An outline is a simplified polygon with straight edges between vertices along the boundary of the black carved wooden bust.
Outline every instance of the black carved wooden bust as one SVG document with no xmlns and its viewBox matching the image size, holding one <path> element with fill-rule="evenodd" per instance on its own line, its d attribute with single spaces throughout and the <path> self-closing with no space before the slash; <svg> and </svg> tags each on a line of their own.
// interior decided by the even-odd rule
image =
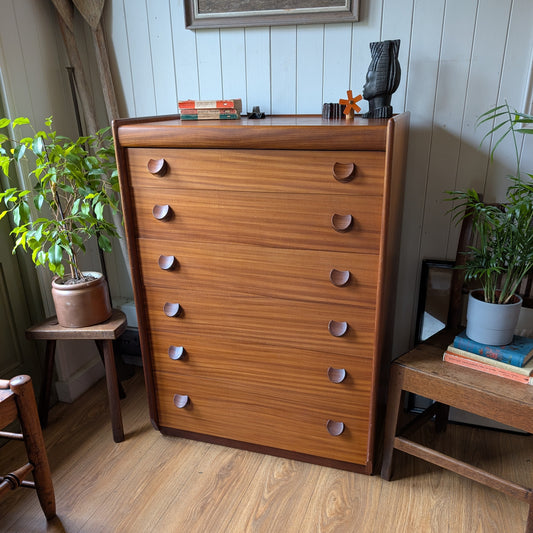
<svg viewBox="0 0 533 533">
<path fill-rule="evenodd" d="M 370 43 L 371 61 L 366 78 L 366 82 L 363 88 L 363 98 L 369 102 L 369 111 L 361 116 L 367 118 L 390 118 L 393 112 L 390 104 L 392 95 L 398 87 L 401 75 L 401 71 L 398 59 L 400 40 L 388 40 L 384 41 Z"/>
</svg>

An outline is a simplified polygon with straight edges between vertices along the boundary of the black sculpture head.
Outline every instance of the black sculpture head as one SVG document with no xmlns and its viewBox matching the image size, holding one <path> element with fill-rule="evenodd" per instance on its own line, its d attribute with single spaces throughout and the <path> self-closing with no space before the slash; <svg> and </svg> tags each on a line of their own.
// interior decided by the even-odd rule
<svg viewBox="0 0 533 533">
<path fill-rule="evenodd" d="M 385 41 L 370 43 L 371 59 L 366 78 L 366 82 L 363 88 L 363 98 L 369 102 L 369 111 L 361 116 L 368 118 L 390 118 L 392 115 L 391 96 L 395 92 L 399 85 L 401 73 L 398 56 L 400 40 L 389 40 Z"/>
</svg>

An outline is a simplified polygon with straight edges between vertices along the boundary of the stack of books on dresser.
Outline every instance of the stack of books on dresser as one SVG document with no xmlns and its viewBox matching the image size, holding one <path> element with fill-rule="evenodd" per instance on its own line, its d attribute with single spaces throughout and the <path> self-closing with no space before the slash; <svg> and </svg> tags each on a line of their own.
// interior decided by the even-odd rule
<svg viewBox="0 0 533 533">
<path fill-rule="evenodd" d="M 443 357 L 444 361 L 461 366 L 473 369 L 523 383 L 533 385 L 533 338 L 515 335 L 512 343 L 502 346 L 492 346 L 479 343 L 468 338 L 464 331 L 455 337 L 454 341 L 446 350 Z"/>
<path fill-rule="evenodd" d="M 239 119 L 242 111 L 242 103 L 241 99 L 227 99 L 225 100 L 186 100 L 178 101 L 178 105 L 180 113 L 181 120 L 226 120 Z"/>
</svg>

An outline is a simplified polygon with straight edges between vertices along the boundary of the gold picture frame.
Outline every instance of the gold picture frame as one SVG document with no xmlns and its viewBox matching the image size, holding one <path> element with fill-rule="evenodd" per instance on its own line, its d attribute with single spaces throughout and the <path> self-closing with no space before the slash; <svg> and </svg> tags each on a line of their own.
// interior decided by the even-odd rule
<svg viewBox="0 0 533 533">
<path fill-rule="evenodd" d="M 359 8 L 360 0 L 184 0 L 185 16 L 185 25 L 187 29 L 265 26 L 341 22 L 354 22 L 359 20 Z"/>
</svg>

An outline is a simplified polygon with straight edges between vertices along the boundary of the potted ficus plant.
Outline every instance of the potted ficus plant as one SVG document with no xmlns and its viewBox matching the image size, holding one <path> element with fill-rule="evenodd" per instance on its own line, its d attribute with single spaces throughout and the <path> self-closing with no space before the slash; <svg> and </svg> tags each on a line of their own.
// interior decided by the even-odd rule
<svg viewBox="0 0 533 533">
<path fill-rule="evenodd" d="M 452 209 L 456 219 L 460 220 L 467 215 L 472 216 L 473 228 L 477 236 L 476 244 L 471 246 L 464 267 L 466 280 L 479 280 L 482 289 L 470 292 L 467 311 L 467 336 L 478 342 L 493 345 L 504 345 L 512 341 L 522 302 L 516 292 L 525 277 L 533 267 L 533 175 L 520 171 L 520 153 L 517 134 L 532 134 L 533 116 L 512 110 L 507 103 L 490 109 L 477 120 L 479 125 L 490 123 L 491 127 L 482 142 L 490 135 L 496 134 L 495 144 L 491 152 L 491 160 L 496 149 L 505 137 L 510 136 L 513 142 L 516 156 L 516 167 L 515 174 L 507 177 L 509 184 L 504 202 L 497 205 L 485 204 L 476 190 L 458 191 L 449 191 L 450 197 L 455 203 Z"/>
<path fill-rule="evenodd" d="M 79 256 L 86 251 L 87 240 L 96 236 L 100 248 L 105 251 L 111 251 L 110 237 L 118 237 L 116 226 L 105 218 L 105 207 L 118 211 L 119 189 L 113 142 L 108 128 L 74 140 L 61 136 L 54 130 L 51 117 L 45 120 L 46 130 L 35 130 L 28 119 L 23 117 L 14 119 L 0 119 L 0 167 L 8 179 L 11 164 L 17 164 L 28 169 L 28 183 L 32 183 L 32 188 L 8 187 L 0 195 L 0 201 L 5 205 L 0 217 L 11 214 L 15 242 L 13 253 L 18 247 L 30 253 L 35 266 L 43 265 L 53 273 L 52 292 L 59 324 L 68 327 L 83 327 L 99 323 L 109 318 L 112 313 L 106 279 L 98 272 L 85 272 L 80 269 Z M 16 139 L 10 137 L 9 131 L 21 133 L 31 130 L 30 135 Z"/>
</svg>

